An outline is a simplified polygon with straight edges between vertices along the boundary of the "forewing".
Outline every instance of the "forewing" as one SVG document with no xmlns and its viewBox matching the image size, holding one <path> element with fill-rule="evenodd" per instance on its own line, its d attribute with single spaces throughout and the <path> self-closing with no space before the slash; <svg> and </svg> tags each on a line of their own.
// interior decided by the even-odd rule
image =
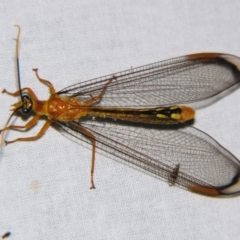
<svg viewBox="0 0 240 240">
<path fill-rule="evenodd" d="M 81 122 L 81 126 L 95 136 L 97 149 L 104 154 L 110 154 L 110 158 L 126 163 L 156 177 L 167 180 L 170 184 L 177 166 L 179 165 L 179 171 L 173 182 L 187 188 L 190 184 L 202 186 L 220 188 L 231 183 L 232 179 L 240 173 L 240 163 L 235 157 L 213 139 L 205 133 L 197 129 L 190 126 L 176 129 L 166 129 L 129 125 L 116 124 L 115 122 L 101 122 L 88 120 Z M 58 122 L 59 126 L 72 137 L 74 141 L 91 143 L 90 139 L 83 134 L 79 129 L 79 122 L 64 123 Z M 96 162 L 98 158 L 96 155 Z"/>
<path fill-rule="evenodd" d="M 107 88 L 100 101 L 94 103 L 99 106 L 118 107 L 149 107 L 166 106 L 199 102 L 206 100 L 239 83 L 240 75 L 239 76 L 238 64 L 240 67 L 240 58 L 231 55 L 212 53 L 198 54 L 185 56 L 159 62 L 98 78 L 70 86 L 58 92 L 58 94 L 76 97 L 83 101 L 99 95 L 108 82 Z"/>
</svg>

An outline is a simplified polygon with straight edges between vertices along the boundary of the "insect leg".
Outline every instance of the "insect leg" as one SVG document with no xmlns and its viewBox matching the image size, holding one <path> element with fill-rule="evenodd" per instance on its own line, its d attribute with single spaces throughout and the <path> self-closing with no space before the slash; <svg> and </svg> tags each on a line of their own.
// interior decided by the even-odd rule
<svg viewBox="0 0 240 240">
<path fill-rule="evenodd" d="M 7 144 L 19 141 L 33 141 L 38 139 L 43 136 L 43 135 L 51 124 L 52 122 L 51 120 L 47 120 L 43 126 L 37 134 L 37 135 L 30 137 L 18 138 L 14 140 L 10 141 L 5 141 L 6 146 Z M 26 124 L 27 126 L 30 123 L 34 125 L 34 122 L 35 121 L 37 120 L 35 119 L 34 118 Z M 32 126 L 28 126 L 29 129 Z M 33 119 L 35 120 L 33 122 Z"/>
<path fill-rule="evenodd" d="M 92 144 L 92 158 L 90 172 L 90 181 L 91 185 L 90 189 L 95 189 L 94 181 L 93 179 L 95 163 L 95 157 L 96 141 L 95 136 L 90 132 L 80 125 L 77 126 L 82 133 L 89 138 Z"/>
<path fill-rule="evenodd" d="M 105 92 L 107 87 L 112 81 L 113 79 L 117 79 L 116 78 L 114 75 L 113 77 L 109 79 L 109 80 L 104 86 L 102 89 L 102 90 L 99 95 L 95 96 L 90 95 L 91 97 L 91 99 L 85 101 L 84 104 L 89 105 L 93 104 L 93 103 L 98 101 L 101 100 L 101 99 Z"/>
<path fill-rule="evenodd" d="M 55 89 L 51 82 L 46 80 L 39 77 L 38 73 L 38 69 L 32 69 L 35 73 L 36 76 L 39 81 L 48 86 L 51 94 L 52 94 L 56 93 Z"/>
<path fill-rule="evenodd" d="M 35 115 L 32 119 L 23 126 L 14 125 L 10 125 L 2 129 L 1 132 L 4 131 L 11 129 L 13 130 L 13 129 L 17 130 L 20 129 L 24 129 L 25 131 L 29 129 L 35 125 L 39 119 L 40 117 L 39 115 Z"/>
<path fill-rule="evenodd" d="M 37 98 L 35 94 L 34 93 L 31 88 L 24 88 L 22 89 L 17 91 L 12 93 L 13 92 L 9 92 L 5 89 L 2 90 L 2 93 L 5 93 L 11 96 L 19 96 L 21 93 L 21 91 L 27 91 L 32 99 L 35 100 L 37 100 Z"/>
</svg>

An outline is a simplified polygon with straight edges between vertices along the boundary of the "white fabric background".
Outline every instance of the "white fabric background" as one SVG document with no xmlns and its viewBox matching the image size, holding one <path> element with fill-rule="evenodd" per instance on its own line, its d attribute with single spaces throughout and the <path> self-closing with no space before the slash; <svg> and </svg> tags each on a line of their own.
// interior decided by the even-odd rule
<svg viewBox="0 0 240 240">
<path fill-rule="evenodd" d="M 8 231 L 12 232 L 10 239 L 45 239 L 212 239 L 240 239 L 240 198 L 218 199 L 210 198 L 191 193 L 175 187 L 170 188 L 167 184 L 98 154 L 96 161 L 95 181 L 97 189 L 89 191 L 89 170 L 91 151 L 70 141 L 51 127 L 41 140 L 34 142 L 25 142 L 13 144 L 1 149 L 0 176 L 0 235 Z M 12 91 L 16 89 L 14 66 L 14 58 L 16 29 L 11 25 L 18 24 L 22 27 L 20 51 L 20 60 L 22 85 L 32 87 L 41 100 L 48 97 L 48 89 L 37 81 L 31 69 L 38 66 L 40 76 L 49 80 L 54 84 L 57 90 L 81 81 L 181 55 L 199 52 L 214 51 L 240 55 L 240 1 L 217 0 L 207 1 L 194 0 L 176 1 L 142 0 L 134 1 L 124 0 L 76 1 L 50 0 L 46 1 L 28 0 L 15 1 L 1 0 L 0 8 L 0 89 L 6 88 Z M 240 159 L 240 120 L 239 109 L 240 91 L 238 90 L 214 104 L 197 112 L 196 126 L 208 133 Z M 0 127 L 4 126 L 9 115 L 9 105 L 17 100 L 0 93 Z M 11 139 L 22 134 L 11 132 L 6 137 Z"/>
</svg>

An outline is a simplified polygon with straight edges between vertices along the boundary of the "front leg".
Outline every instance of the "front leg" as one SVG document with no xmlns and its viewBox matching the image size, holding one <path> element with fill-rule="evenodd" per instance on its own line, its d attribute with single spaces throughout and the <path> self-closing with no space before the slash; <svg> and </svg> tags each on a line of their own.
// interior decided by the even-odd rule
<svg viewBox="0 0 240 240">
<path fill-rule="evenodd" d="M 10 129 L 13 130 L 24 129 L 26 131 L 31 128 L 36 124 L 40 117 L 39 115 L 35 115 L 32 119 L 23 126 L 15 125 L 10 125 L 0 130 L 0 133 Z"/>
<path fill-rule="evenodd" d="M 30 137 L 18 138 L 14 140 L 10 141 L 5 141 L 5 143 L 6 145 L 12 143 L 19 141 L 33 141 L 38 139 L 42 137 L 43 135 L 47 130 L 51 124 L 52 122 L 51 120 L 47 120 L 46 122 L 40 130 L 35 136 Z M 30 122 L 32 121 L 32 122 L 34 122 L 32 118 L 32 120 Z M 25 125 L 29 124 L 29 122 L 28 123 Z"/>
<path fill-rule="evenodd" d="M 46 80 L 39 77 L 38 73 L 38 69 L 36 68 L 37 69 L 32 69 L 35 73 L 36 76 L 39 81 L 43 83 L 49 87 L 49 90 L 51 94 L 55 94 L 56 92 L 54 87 L 51 82 Z"/>
</svg>

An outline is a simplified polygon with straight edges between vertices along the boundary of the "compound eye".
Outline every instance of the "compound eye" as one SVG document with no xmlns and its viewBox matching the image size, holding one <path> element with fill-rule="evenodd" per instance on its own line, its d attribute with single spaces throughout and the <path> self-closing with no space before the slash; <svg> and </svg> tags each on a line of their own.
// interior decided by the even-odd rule
<svg viewBox="0 0 240 240">
<path fill-rule="evenodd" d="M 22 98 L 22 113 L 25 114 L 26 114 L 31 111 L 32 107 L 32 102 L 31 98 L 27 95 L 23 95 Z"/>
</svg>

